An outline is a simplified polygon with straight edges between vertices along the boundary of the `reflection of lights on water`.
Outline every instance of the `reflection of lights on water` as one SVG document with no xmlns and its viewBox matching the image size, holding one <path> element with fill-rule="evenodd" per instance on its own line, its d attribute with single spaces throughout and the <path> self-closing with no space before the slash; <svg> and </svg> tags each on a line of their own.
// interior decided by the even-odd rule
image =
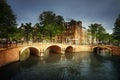
<svg viewBox="0 0 120 80">
<path fill-rule="evenodd" d="M 46 64 L 46 61 L 43 61 L 43 64 Z"/>
<path fill-rule="evenodd" d="M 65 61 L 66 60 L 65 55 L 66 54 L 62 54 L 60 60 L 61 61 Z"/>
</svg>

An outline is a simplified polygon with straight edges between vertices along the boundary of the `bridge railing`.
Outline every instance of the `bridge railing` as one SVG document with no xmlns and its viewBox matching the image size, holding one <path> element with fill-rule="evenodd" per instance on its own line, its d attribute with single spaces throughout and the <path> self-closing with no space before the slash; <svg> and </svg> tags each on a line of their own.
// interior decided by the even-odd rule
<svg viewBox="0 0 120 80">
<path fill-rule="evenodd" d="M 16 47 L 25 46 L 38 45 L 42 45 L 46 44 L 49 45 L 47 44 L 60 45 L 74 45 L 75 46 L 79 44 L 66 43 L 62 43 L 52 42 L 33 42 L 31 41 L 27 42 L 19 41 L 21 42 L 14 41 L 12 42 L 8 42 L 0 43 L 0 50 L 11 48 Z"/>
<path fill-rule="evenodd" d="M 13 47 L 20 47 L 20 46 L 31 46 L 31 45 L 44 45 L 44 44 L 55 44 L 55 45 L 61 45 L 62 44 L 62 45 L 70 45 L 70 44 L 66 44 L 66 43 L 35 42 L 34 44 L 33 42 L 4 42 L 4 43 L 0 43 L 0 50 L 3 50 L 3 49 L 13 48 Z M 71 45 L 73 45 L 71 44 Z"/>
</svg>

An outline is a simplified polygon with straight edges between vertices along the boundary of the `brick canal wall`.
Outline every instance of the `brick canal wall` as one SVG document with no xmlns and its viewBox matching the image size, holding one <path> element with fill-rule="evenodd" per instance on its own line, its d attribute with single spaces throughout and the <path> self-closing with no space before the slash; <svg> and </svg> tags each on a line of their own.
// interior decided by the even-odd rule
<svg viewBox="0 0 120 80">
<path fill-rule="evenodd" d="M 0 67 L 1 67 L 7 64 L 18 61 L 19 59 L 19 54 L 20 48 L 13 48 L 9 49 L 0 51 Z"/>
<path fill-rule="evenodd" d="M 116 46 L 112 46 L 111 49 L 112 47 L 112 55 L 115 56 L 115 55 L 120 56 L 120 47 Z"/>
</svg>

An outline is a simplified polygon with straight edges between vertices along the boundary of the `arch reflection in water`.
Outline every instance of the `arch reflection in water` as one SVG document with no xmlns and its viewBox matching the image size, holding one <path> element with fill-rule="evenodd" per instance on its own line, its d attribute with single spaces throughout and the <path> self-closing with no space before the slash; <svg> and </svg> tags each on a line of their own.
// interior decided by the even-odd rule
<svg viewBox="0 0 120 80">
<path fill-rule="evenodd" d="M 65 53 L 66 60 L 67 59 L 73 59 L 74 53 L 67 53 L 69 52 Z"/>
<path fill-rule="evenodd" d="M 74 51 L 74 50 L 72 46 L 68 46 L 65 51 L 65 53 L 75 52 Z"/>
<path fill-rule="evenodd" d="M 93 53 L 101 56 L 106 56 L 107 57 L 111 56 L 112 52 L 111 54 L 111 49 L 107 48 L 96 47 L 94 48 L 93 49 Z"/>
</svg>

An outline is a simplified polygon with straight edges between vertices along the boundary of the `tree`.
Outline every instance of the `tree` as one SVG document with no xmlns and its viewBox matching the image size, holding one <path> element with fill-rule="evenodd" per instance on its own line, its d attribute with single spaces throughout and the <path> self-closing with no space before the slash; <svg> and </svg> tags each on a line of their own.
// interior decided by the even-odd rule
<svg viewBox="0 0 120 80">
<path fill-rule="evenodd" d="M 120 13 L 114 24 L 113 33 L 113 38 L 119 42 L 120 44 Z"/>
<path fill-rule="evenodd" d="M 36 23 L 32 28 L 32 33 L 31 31 L 33 41 L 36 42 L 36 41 L 40 41 L 41 37 L 41 32 L 43 32 L 39 23 Z"/>
<path fill-rule="evenodd" d="M 100 25 L 96 24 L 90 24 L 92 25 L 88 26 L 89 27 L 88 32 L 92 33 L 91 34 L 92 40 L 92 45 L 94 42 L 95 37 L 96 39 L 97 31 L 97 27 Z"/>
<path fill-rule="evenodd" d="M 15 32 L 17 28 L 16 25 L 16 16 L 14 15 L 12 10 L 10 6 L 8 5 L 6 0 L 0 0 L 0 38 L 7 38 L 7 39 L 11 37 Z"/>
<path fill-rule="evenodd" d="M 113 40 L 112 34 L 106 33 L 105 40 L 103 41 L 105 41 L 109 44 L 110 44 L 114 41 Z"/>
<path fill-rule="evenodd" d="M 26 24 L 22 23 L 20 27 L 20 29 L 22 29 L 24 33 L 25 42 L 26 40 L 28 42 L 30 40 L 31 36 L 32 32 L 31 34 L 32 30 L 32 23 L 24 23 Z"/>
<path fill-rule="evenodd" d="M 106 31 L 101 24 L 95 24 L 97 23 L 93 24 L 89 25 L 91 26 L 87 26 L 89 27 L 88 32 L 92 33 L 91 34 L 92 40 L 92 44 L 93 44 L 95 39 L 99 42 L 104 40 L 105 39 L 104 35 L 105 37 Z"/>
<path fill-rule="evenodd" d="M 96 37 L 99 43 L 101 40 L 101 42 L 105 42 L 104 41 L 107 36 L 106 31 L 103 27 L 102 25 L 99 25 L 97 29 L 97 33 Z"/>
<path fill-rule="evenodd" d="M 42 13 L 42 15 L 41 13 L 39 17 L 40 23 L 42 27 L 41 28 L 43 31 L 42 35 L 43 34 L 45 36 L 49 36 L 51 41 L 52 41 L 52 37 L 62 33 L 63 32 L 65 27 L 64 28 L 63 22 L 64 24 L 64 20 L 63 17 L 59 15 L 57 17 L 56 14 L 51 11 L 46 11 Z"/>
</svg>

